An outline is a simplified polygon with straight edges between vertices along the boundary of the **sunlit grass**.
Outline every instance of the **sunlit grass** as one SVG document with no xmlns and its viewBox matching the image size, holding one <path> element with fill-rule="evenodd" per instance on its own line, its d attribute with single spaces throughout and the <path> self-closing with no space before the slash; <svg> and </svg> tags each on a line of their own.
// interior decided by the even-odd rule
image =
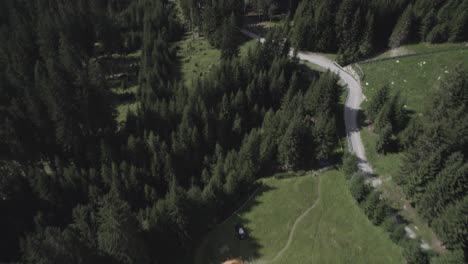
<svg viewBox="0 0 468 264">
<path fill-rule="evenodd" d="M 284 253 L 275 263 L 404 263 L 401 252 L 401 248 L 392 242 L 382 228 L 375 226 L 369 221 L 350 194 L 347 184 L 341 172 L 334 170 L 315 176 L 310 175 L 282 180 L 272 178 L 265 180 L 265 185 L 271 190 L 261 193 L 234 217 L 211 231 L 205 238 L 198 249 L 195 264 L 219 263 L 229 257 L 242 257 L 250 263 L 260 263 L 273 259 L 286 243 L 289 236 L 289 230 L 299 215 L 314 203 L 317 198 L 318 177 L 320 177 L 320 197 L 317 204 L 302 220 L 298 225 L 289 248 Z M 250 240 L 238 240 L 234 231 L 234 223 L 243 223 L 249 231 Z"/>
</svg>

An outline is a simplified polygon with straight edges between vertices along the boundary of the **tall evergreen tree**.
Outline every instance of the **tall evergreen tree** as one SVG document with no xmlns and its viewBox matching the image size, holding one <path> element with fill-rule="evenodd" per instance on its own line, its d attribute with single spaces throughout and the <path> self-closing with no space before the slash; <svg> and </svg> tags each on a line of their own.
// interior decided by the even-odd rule
<svg viewBox="0 0 468 264">
<path fill-rule="evenodd" d="M 98 217 L 99 226 L 97 231 L 98 245 L 99 249 L 116 261 L 124 263 L 149 263 L 149 260 L 145 246 L 141 236 L 141 231 L 139 228 L 139 223 L 132 213 L 128 204 L 120 198 L 115 189 L 113 188 L 104 198 L 100 206 Z"/>
</svg>

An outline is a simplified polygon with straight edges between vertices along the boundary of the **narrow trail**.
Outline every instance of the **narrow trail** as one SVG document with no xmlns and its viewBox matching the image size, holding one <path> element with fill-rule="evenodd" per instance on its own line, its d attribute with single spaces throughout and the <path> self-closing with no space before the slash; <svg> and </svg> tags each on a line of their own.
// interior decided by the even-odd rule
<svg viewBox="0 0 468 264">
<path fill-rule="evenodd" d="M 289 248 L 293 240 L 296 228 L 305 217 L 319 204 L 321 195 L 320 190 L 321 190 L 320 185 L 320 177 L 318 174 L 317 179 L 317 197 L 314 203 L 302 214 L 296 219 L 290 231 L 288 239 L 285 245 L 277 254 L 273 259 L 262 261 L 264 260 L 255 261 L 256 264 L 267 264 L 276 262 L 279 259 L 283 256 L 284 252 L 286 252 Z"/>
<path fill-rule="evenodd" d="M 238 207 L 238 209 L 234 212 L 222 222 L 219 224 L 217 225 L 219 226 L 224 224 L 228 221 L 234 216 L 238 214 L 238 212 L 244 208 L 246 204 L 252 200 L 262 188 L 262 186 L 260 186 L 248 197 L 242 205 Z M 204 250 L 198 250 L 195 255 L 194 260 L 195 258 L 195 262 L 193 263 L 201 263 L 202 255 L 202 254 Z M 200 248 L 204 249 L 206 247 L 207 241 L 207 237 L 205 237 L 201 243 Z"/>
</svg>

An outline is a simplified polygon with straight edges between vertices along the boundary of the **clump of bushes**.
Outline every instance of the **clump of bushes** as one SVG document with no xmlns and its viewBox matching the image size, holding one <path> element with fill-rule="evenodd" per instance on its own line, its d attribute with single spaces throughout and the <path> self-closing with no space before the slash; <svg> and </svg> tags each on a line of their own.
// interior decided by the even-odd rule
<svg viewBox="0 0 468 264">
<path fill-rule="evenodd" d="M 342 168 L 348 181 L 351 194 L 357 202 L 369 219 L 373 224 L 382 226 L 389 234 L 391 240 L 401 246 L 404 250 L 404 256 L 408 264 L 429 264 L 429 255 L 421 249 L 419 245 L 419 241 L 410 239 L 406 236 L 405 225 L 401 218 L 385 199 L 380 191 L 374 189 L 366 183 L 365 179 L 367 176 L 363 173 L 358 171 L 358 160 L 355 156 L 348 154 L 344 155 Z"/>
</svg>

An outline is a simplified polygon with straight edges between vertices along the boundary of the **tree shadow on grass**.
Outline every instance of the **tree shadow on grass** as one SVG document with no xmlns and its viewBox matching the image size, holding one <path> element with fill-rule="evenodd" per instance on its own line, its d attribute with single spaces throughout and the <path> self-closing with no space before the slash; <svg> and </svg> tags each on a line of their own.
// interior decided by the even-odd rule
<svg viewBox="0 0 468 264">
<path fill-rule="evenodd" d="M 238 258 L 248 262 L 260 258 L 260 250 L 263 246 L 251 235 L 256 231 L 252 229 L 251 221 L 245 217 L 245 213 L 252 211 L 256 207 L 262 203 L 257 198 L 268 192 L 275 190 L 274 187 L 267 185 L 262 185 L 256 192 L 254 197 L 249 200 L 236 212 L 222 223 L 209 232 L 206 238 L 207 242 L 203 249 L 203 262 L 197 262 L 200 264 L 218 264 L 229 259 Z M 241 225 L 245 230 L 247 235 L 244 239 L 240 239 L 236 231 L 236 225 Z"/>
</svg>

